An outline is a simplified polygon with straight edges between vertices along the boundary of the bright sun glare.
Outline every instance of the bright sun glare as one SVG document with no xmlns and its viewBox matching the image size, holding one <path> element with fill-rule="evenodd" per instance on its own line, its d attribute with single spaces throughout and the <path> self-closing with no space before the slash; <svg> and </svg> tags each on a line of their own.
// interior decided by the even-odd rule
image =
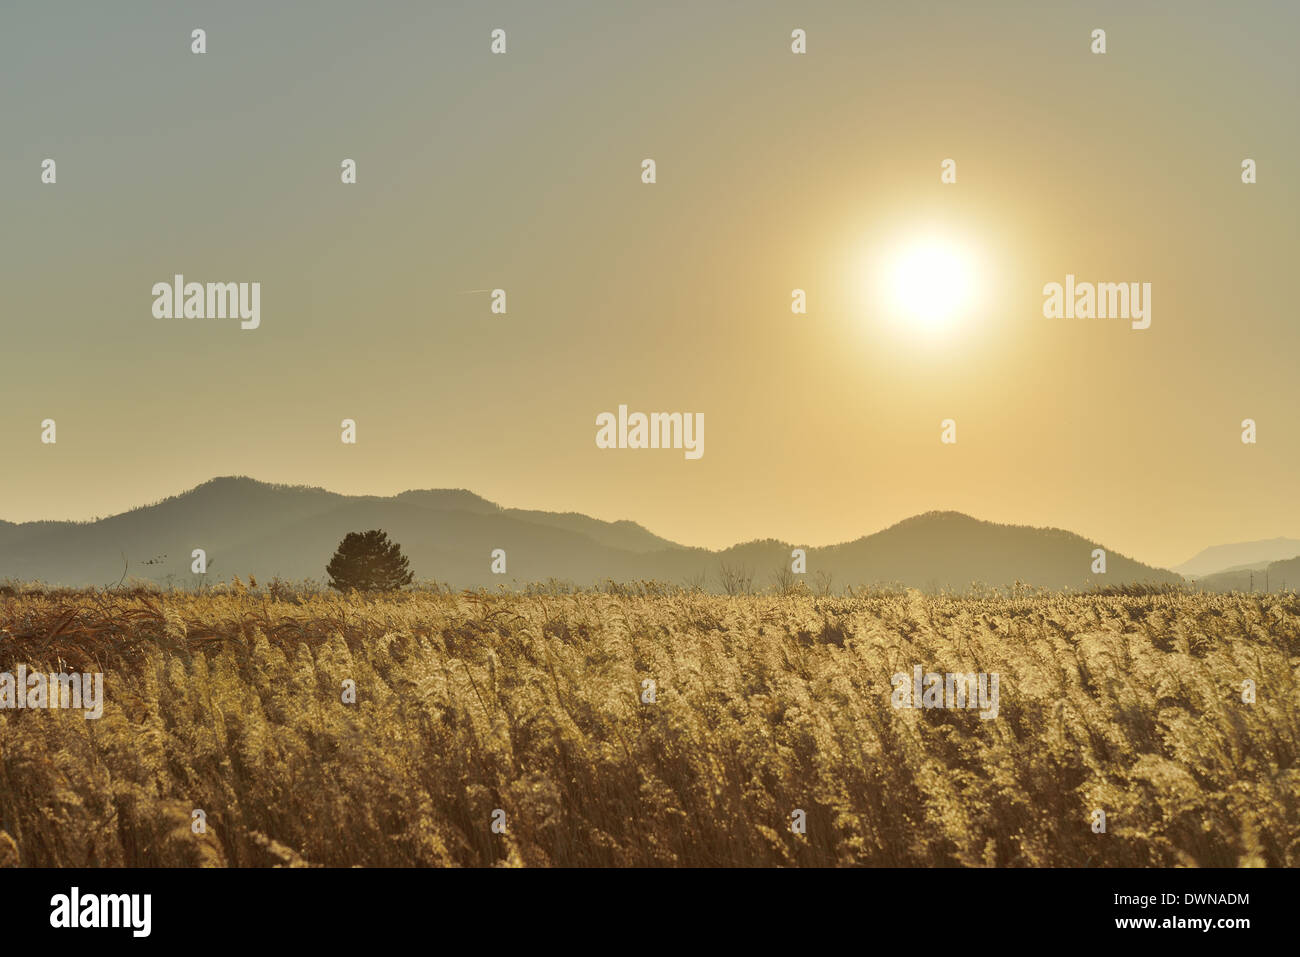
<svg viewBox="0 0 1300 957">
<path fill-rule="evenodd" d="M 975 277 L 969 256 L 958 245 L 939 239 L 927 238 L 906 246 L 893 262 L 890 272 L 889 284 L 893 310 L 902 318 L 912 324 L 928 330 L 936 330 L 946 327 L 971 305 Z"/>
</svg>

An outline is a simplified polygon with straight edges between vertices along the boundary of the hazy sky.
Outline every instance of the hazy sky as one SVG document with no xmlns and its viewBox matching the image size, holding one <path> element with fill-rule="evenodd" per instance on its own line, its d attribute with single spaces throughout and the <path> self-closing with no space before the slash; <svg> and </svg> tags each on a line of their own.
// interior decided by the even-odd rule
<svg viewBox="0 0 1300 957">
<path fill-rule="evenodd" d="M 1065 527 L 1149 563 L 1174 564 L 1209 544 L 1300 533 L 1300 401 L 1295 388 L 1300 325 L 1295 305 L 1300 7 L 1293 3 L 915 3 L 810 2 L 6 3 L 0 10 L 0 271 L 5 343 L 0 358 L 0 519 L 105 516 L 228 473 L 376 495 L 423 487 L 465 487 L 500 503 L 633 519 L 678 542 L 716 547 L 768 535 L 814 546 L 854 538 L 921 511 L 951 507 L 993 521 Z M 979 267 L 969 305 L 939 336 L 899 323 L 879 305 L 878 265 L 922 231 L 960 247 Z M 261 324 L 153 318 L 151 286 L 180 272 L 190 281 L 260 281 Z M 594 417 L 623 403 L 633 410 L 705 413 L 705 454 L 596 448 Z M 1152 324 L 1042 317 L 1043 286 L 1070 273 L 1089 281 L 1152 283 Z M 508 314 L 490 315 L 487 288 L 507 290 Z M 808 290 L 808 315 L 790 314 L 793 288 Z M 340 420 L 358 421 L 357 445 L 340 442 Z M 344 157 L 358 161 L 357 185 L 339 182 Z M 488 52 L 494 27 L 507 30 L 508 53 Z M 807 30 L 807 55 L 789 52 L 793 28 Z M 39 442 L 43 418 L 57 420 L 57 445 Z M 958 443 L 939 443 L 942 419 L 956 419 Z M 957 160 L 957 184 L 940 184 L 942 159 Z M 1257 420 L 1258 444 L 1240 442 L 1242 419 Z M 1092 29 L 1106 29 L 1107 54 L 1090 53 Z M 1245 157 L 1258 162 L 1258 184 L 1240 183 Z M 207 30 L 207 54 L 189 52 L 195 27 Z M 642 159 L 656 159 L 658 183 L 641 183 Z M 57 160 L 57 184 L 40 183 L 44 158 Z"/>
</svg>

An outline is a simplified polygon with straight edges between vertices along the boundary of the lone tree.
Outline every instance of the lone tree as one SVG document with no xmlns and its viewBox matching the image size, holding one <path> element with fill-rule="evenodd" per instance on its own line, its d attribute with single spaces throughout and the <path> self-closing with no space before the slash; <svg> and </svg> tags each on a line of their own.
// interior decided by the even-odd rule
<svg viewBox="0 0 1300 957">
<path fill-rule="evenodd" d="M 354 588 L 361 591 L 398 589 L 413 582 L 413 575 L 409 570 L 409 561 L 402 553 L 399 544 L 389 541 L 386 533 L 380 530 L 372 530 L 361 533 L 355 532 L 346 535 L 327 566 L 330 586 L 340 591 Z"/>
</svg>

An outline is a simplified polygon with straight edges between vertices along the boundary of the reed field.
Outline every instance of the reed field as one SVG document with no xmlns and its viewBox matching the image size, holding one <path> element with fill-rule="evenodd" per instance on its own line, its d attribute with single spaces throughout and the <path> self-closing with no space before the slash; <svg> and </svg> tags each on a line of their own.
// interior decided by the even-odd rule
<svg viewBox="0 0 1300 957">
<path fill-rule="evenodd" d="M 900 589 L 837 595 L 771 593 L 727 596 L 647 584 L 582 591 L 556 587 L 490 594 L 427 589 L 373 596 L 328 594 L 282 585 L 251 588 L 238 582 L 226 592 L 7 589 L 0 599 L 0 671 L 104 672 L 104 716 L 92 721 L 76 710 L 0 710 L 0 864 L 35 866 L 1297 866 L 1300 858 L 1300 599 L 1295 593 L 1206 595 L 1173 590 L 1104 594 L 929 595 Z M 895 708 L 890 675 L 927 670 L 1000 675 L 998 716 L 984 720 L 976 710 Z M 805 834 L 791 828 L 794 811 L 804 811 Z"/>
</svg>

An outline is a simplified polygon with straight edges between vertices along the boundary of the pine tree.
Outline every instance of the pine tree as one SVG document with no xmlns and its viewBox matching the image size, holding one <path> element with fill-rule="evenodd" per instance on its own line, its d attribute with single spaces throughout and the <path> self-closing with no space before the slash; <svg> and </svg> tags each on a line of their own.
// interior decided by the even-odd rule
<svg viewBox="0 0 1300 957">
<path fill-rule="evenodd" d="M 363 533 L 353 532 L 346 535 L 327 566 L 330 586 L 340 591 L 356 588 L 361 591 L 384 590 L 395 590 L 411 583 L 414 576 L 408 569 L 409 561 L 402 553 L 399 544 L 390 541 L 383 530 L 371 530 Z"/>
</svg>

